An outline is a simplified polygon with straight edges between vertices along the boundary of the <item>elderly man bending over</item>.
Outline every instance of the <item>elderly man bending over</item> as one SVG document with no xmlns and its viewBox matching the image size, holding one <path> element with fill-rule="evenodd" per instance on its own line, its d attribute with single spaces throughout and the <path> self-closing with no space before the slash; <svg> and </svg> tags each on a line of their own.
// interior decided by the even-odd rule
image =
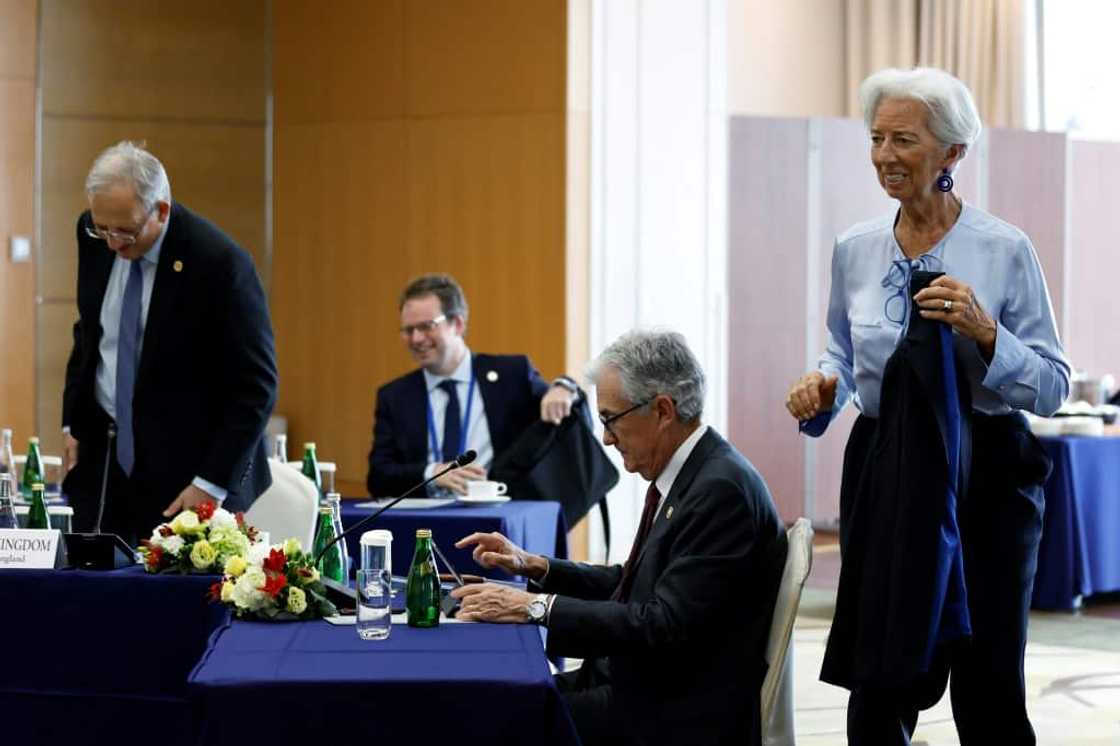
<svg viewBox="0 0 1120 746">
<path fill-rule="evenodd" d="M 600 744 L 759 744 L 759 691 L 766 667 L 763 652 L 786 550 L 784 533 L 766 484 L 751 463 L 701 419 L 705 390 L 704 374 L 680 333 L 634 331 L 615 341 L 592 365 L 588 376 L 596 387 L 605 443 L 618 449 L 626 469 L 650 482 L 638 534 L 625 565 L 604 567 L 551 559 L 525 552 L 500 534 L 471 534 L 456 545 L 471 546 L 477 563 L 527 577 L 540 595 L 490 583 L 459 588 L 452 593 L 461 600 L 460 619 L 541 624 L 548 628 L 548 653 L 585 659 L 582 668 L 556 677 L 585 746 Z"/>
</svg>

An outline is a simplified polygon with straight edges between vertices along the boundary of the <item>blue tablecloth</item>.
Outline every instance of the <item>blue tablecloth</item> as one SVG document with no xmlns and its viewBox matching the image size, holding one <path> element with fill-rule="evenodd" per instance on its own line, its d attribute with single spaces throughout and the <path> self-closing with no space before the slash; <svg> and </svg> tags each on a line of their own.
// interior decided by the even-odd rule
<svg viewBox="0 0 1120 746">
<path fill-rule="evenodd" d="M 454 543 L 470 533 L 498 531 L 527 551 L 552 557 L 567 558 L 567 530 L 560 504 L 552 501 L 515 501 L 487 506 L 466 506 L 454 504 L 439 508 L 415 510 L 393 508 L 383 514 L 368 527 L 387 529 L 393 532 L 392 569 L 394 574 L 407 575 L 414 549 L 416 528 L 430 528 L 440 548 L 459 572 L 485 575 L 496 578 L 509 578 L 504 572 L 495 569 L 484 571 L 474 563 L 469 550 L 454 549 Z M 356 507 L 356 502 L 348 500 L 342 504 L 343 526 L 348 528 L 372 513 L 373 509 Z M 350 555 L 357 565 L 359 555 L 358 546 L 361 531 L 347 538 Z"/>
<path fill-rule="evenodd" d="M 1040 439 L 1053 461 L 1053 470 L 1045 486 L 1046 506 L 1032 604 L 1035 609 L 1070 609 L 1075 607 L 1080 597 L 1096 593 L 1120 590 L 1120 438 L 1061 437 Z"/>
<path fill-rule="evenodd" d="M 364 744 L 485 741 L 488 745 L 518 744 L 569 745 L 578 743 L 571 721 L 549 673 L 538 628 L 526 625 L 449 624 L 422 630 L 395 624 L 387 641 L 360 641 L 352 626 L 335 626 L 318 621 L 286 624 L 234 623 L 214 633 L 208 652 L 189 677 L 200 718 L 198 739 L 209 746 L 244 746 L 251 743 L 317 743 L 327 741 Z"/>
<path fill-rule="evenodd" d="M 223 607 L 206 602 L 206 592 L 214 576 L 147 576 L 140 567 L 106 572 L 70 570 L 0 570 L 0 741 L 12 744 L 121 743 L 154 737 L 164 744 L 191 743 L 192 717 L 186 697 L 187 676 L 205 650 L 210 634 L 228 622 L 229 614 Z"/>
</svg>

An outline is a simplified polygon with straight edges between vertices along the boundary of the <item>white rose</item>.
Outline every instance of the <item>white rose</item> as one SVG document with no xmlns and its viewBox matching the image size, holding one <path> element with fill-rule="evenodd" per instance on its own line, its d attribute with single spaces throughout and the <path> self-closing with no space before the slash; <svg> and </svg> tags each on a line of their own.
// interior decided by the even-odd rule
<svg viewBox="0 0 1120 746">
<path fill-rule="evenodd" d="M 266 581 L 266 575 L 260 567 L 250 567 L 235 581 L 231 596 L 235 604 L 240 608 L 251 611 L 256 611 L 264 607 L 271 601 L 270 597 L 261 590 Z"/>
<path fill-rule="evenodd" d="M 183 538 L 177 535 L 173 535 L 169 537 L 161 537 L 161 546 L 166 552 L 177 557 L 185 544 L 185 542 Z"/>
<path fill-rule="evenodd" d="M 237 528 L 237 524 L 235 516 L 231 513 L 221 508 L 216 508 L 209 522 L 211 530 L 218 528 Z"/>
<path fill-rule="evenodd" d="M 248 557 L 250 563 L 256 565 L 260 566 L 268 556 L 272 547 L 264 542 L 259 542 L 249 546 Z"/>
</svg>

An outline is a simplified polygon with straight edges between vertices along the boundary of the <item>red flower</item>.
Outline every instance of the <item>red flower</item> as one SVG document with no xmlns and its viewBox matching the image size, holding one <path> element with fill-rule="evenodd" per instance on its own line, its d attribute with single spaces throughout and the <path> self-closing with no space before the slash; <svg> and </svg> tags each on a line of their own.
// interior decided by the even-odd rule
<svg viewBox="0 0 1120 746">
<path fill-rule="evenodd" d="M 274 598 L 279 594 L 280 590 L 288 584 L 285 576 L 281 574 L 267 573 L 266 582 L 263 588 L 263 592 Z"/>
<path fill-rule="evenodd" d="M 221 602 L 222 582 L 220 581 L 212 584 L 209 589 L 208 596 L 209 600 L 213 602 Z"/>
<path fill-rule="evenodd" d="M 235 514 L 236 522 L 238 527 L 243 529 L 245 527 L 244 512 L 240 511 Z"/>
<path fill-rule="evenodd" d="M 263 569 L 270 572 L 283 573 L 287 560 L 286 556 L 281 549 L 273 548 L 262 564 Z"/>
<path fill-rule="evenodd" d="M 213 501 L 207 500 L 195 506 L 194 511 L 197 515 L 200 521 L 208 521 L 213 515 L 216 508 L 216 503 Z"/>
<path fill-rule="evenodd" d="M 163 548 L 156 546 L 150 546 L 147 554 L 146 561 L 147 568 L 152 571 L 158 570 L 162 560 L 163 552 Z"/>
</svg>

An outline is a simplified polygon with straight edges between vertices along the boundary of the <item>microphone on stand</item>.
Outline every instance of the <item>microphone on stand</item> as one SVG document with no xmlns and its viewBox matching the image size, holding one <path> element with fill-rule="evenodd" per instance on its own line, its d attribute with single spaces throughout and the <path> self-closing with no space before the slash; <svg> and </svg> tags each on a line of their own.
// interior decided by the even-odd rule
<svg viewBox="0 0 1120 746">
<path fill-rule="evenodd" d="M 313 565 L 317 566 L 326 552 L 335 544 L 347 536 L 352 534 L 370 523 L 387 510 L 391 508 L 402 500 L 446 474 L 472 463 L 477 457 L 477 452 L 473 450 L 468 450 L 456 457 L 446 468 L 417 484 L 344 531 L 323 547 L 313 560 Z M 356 601 L 356 594 L 349 586 L 324 577 L 322 581 L 327 589 L 343 595 L 348 601 Z"/>
<path fill-rule="evenodd" d="M 96 522 L 92 533 L 67 533 L 63 537 L 70 566 L 82 569 L 101 570 L 117 569 L 135 564 L 133 549 L 118 535 L 101 533 L 101 526 L 107 494 L 107 485 L 112 451 L 117 433 L 115 423 L 110 422 L 107 431 L 107 442 Z"/>
</svg>

